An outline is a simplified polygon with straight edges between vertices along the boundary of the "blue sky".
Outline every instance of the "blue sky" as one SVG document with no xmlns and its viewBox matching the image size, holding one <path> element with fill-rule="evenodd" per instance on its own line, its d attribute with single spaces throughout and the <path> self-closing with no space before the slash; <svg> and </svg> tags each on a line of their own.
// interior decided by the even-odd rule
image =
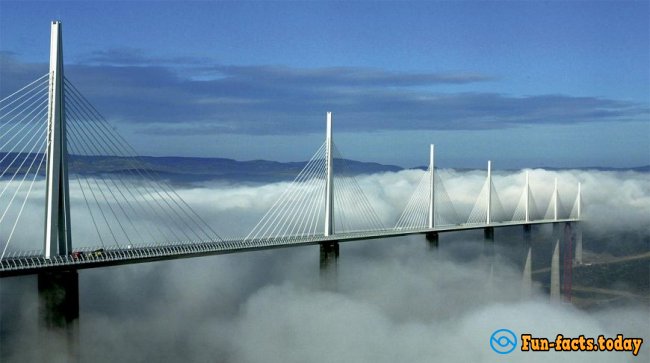
<svg viewBox="0 0 650 363">
<path fill-rule="evenodd" d="M 238 159 L 305 160 L 323 140 L 325 111 L 334 111 L 336 143 L 347 158 L 410 166 L 426 164 L 428 143 L 436 143 L 438 164 L 450 167 L 483 167 L 488 158 L 498 167 L 549 166 L 636 166 L 650 163 L 650 5 L 648 1 L 493 2 L 93 2 L 0 2 L 0 97 L 46 72 L 49 48 L 49 21 L 63 20 L 66 75 L 142 154 L 232 157 Z"/>
</svg>

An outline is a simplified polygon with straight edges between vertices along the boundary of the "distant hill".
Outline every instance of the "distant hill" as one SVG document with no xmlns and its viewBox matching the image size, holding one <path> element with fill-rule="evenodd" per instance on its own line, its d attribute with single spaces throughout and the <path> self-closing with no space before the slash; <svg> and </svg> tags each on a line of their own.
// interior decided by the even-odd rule
<svg viewBox="0 0 650 363">
<path fill-rule="evenodd" d="M 290 180 L 296 177 L 306 164 L 306 162 L 279 162 L 263 160 L 241 161 L 224 158 L 168 157 L 138 157 L 139 163 L 130 158 L 126 158 L 107 156 L 83 156 L 73 155 L 70 159 L 70 172 L 86 175 L 112 173 L 130 173 L 134 170 L 144 168 L 149 169 L 161 176 L 176 182 L 190 182 L 214 180 L 262 182 L 285 180 Z M 370 162 L 362 162 L 345 159 L 334 159 L 334 167 L 339 175 L 353 175 L 400 171 L 401 167 Z"/>
<path fill-rule="evenodd" d="M 233 159 L 223 158 L 175 157 L 158 157 L 144 156 L 137 159 L 113 156 L 91 156 L 71 155 L 69 161 L 69 169 L 71 173 L 86 175 L 110 174 L 114 173 L 127 174 L 138 173 L 139 170 L 147 169 L 153 171 L 155 175 L 180 183 L 196 182 L 214 180 L 237 182 L 268 182 L 294 179 L 307 162 L 279 162 L 263 160 L 239 161 Z M 335 159 L 334 166 L 337 175 L 354 175 L 401 171 L 402 167 L 371 162 L 363 162 L 345 159 Z M 33 159 L 37 157 L 36 166 L 40 160 L 41 154 L 22 154 L 16 158 L 16 154 L 0 153 L 0 170 L 6 170 L 13 161 L 12 167 L 8 169 L 3 178 L 9 177 L 14 174 L 16 168 L 22 164 L 21 171 L 26 172 Z M 566 170 L 575 169 L 586 170 L 650 172 L 650 165 L 631 168 L 595 167 L 573 168 L 539 167 L 548 170 Z M 425 166 L 411 168 L 427 170 Z M 471 169 L 455 169 L 460 171 Z"/>
</svg>

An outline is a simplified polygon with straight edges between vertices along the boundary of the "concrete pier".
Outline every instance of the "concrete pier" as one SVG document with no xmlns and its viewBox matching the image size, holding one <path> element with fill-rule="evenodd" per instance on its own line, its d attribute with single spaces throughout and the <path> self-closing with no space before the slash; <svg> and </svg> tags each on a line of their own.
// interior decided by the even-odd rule
<svg viewBox="0 0 650 363">
<path fill-rule="evenodd" d="M 527 246 L 531 246 L 530 245 L 532 238 L 532 225 L 528 224 L 524 224 L 526 225 L 523 225 L 523 235 L 524 241 Z"/>
<path fill-rule="evenodd" d="M 430 232 L 425 234 L 425 237 L 427 241 L 430 248 L 433 249 L 437 249 L 439 245 L 439 236 L 438 232 Z"/>
<path fill-rule="evenodd" d="M 529 298 L 532 294 L 532 248 L 529 247 L 528 250 L 523 271 L 522 282 L 522 298 Z"/>
<path fill-rule="evenodd" d="M 560 300 L 560 245 L 560 241 L 561 240 L 557 239 L 551 261 L 550 292 L 550 300 L 553 302 L 559 302 Z"/>
<path fill-rule="evenodd" d="M 74 270 L 38 274 L 37 280 L 39 306 L 38 310 L 39 318 L 39 328 L 42 338 L 40 345 L 49 349 L 51 343 L 50 334 L 55 333 L 57 337 L 64 337 L 63 341 L 54 344 L 58 345 L 57 349 L 66 351 L 67 361 L 72 362 L 78 361 L 79 353 L 79 287 L 78 272 Z"/>
<path fill-rule="evenodd" d="M 484 238 L 485 242 L 494 242 L 494 227 L 488 227 L 484 228 Z"/>
<path fill-rule="evenodd" d="M 337 282 L 337 276 L 339 252 L 339 243 L 335 241 L 331 242 L 320 243 L 320 272 L 321 286 L 325 289 L 332 290 L 336 290 Z"/>
<path fill-rule="evenodd" d="M 562 227 L 561 223 L 552 223 L 552 235 L 554 239 L 558 239 L 562 238 Z"/>
<path fill-rule="evenodd" d="M 583 263 L 583 250 L 582 233 L 582 229 L 579 222 L 574 224 L 575 238 L 575 244 L 576 242 L 575 250 L 574 263 L 579 265 Z"/>
<path fill-rule="evenodd" d="M 71 271 L 66 271 L 38 274 L 39 313 L 41 322 L 44 327 L 49 329 L 66 328 L 73 324 L 79 317 L 79 294 L 78 273 L 75 269 Z"/>
</svg>

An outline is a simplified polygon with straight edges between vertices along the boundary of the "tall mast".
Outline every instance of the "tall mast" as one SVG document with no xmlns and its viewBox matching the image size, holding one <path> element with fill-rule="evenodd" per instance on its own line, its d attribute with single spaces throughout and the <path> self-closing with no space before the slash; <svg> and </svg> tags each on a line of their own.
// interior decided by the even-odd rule
<svg viewBox="0 0 650 363">
<path fill-rule="evenodd" d="M 67 255 L 72 251 L 71 240 L 68 176 L 67 171 L 67 157 L 65 115 L 65 102 L 63 86 L 64 79 L 62 49 L 62 23 L 54 20 L 51 25 L 51 48 L 50 57 L 47 147 L 46 182 L 46 204 L 44 250 L 45 259 L 57 255 Z"/>
<path fill-rule="evenodd" d="M 327 111 L 326 122 L 326 194 L 325 226 L 324 235 L 329 236 L 334 233 L 333 212 L 333 169 L 333 153 L 332 146 L 333 142 L 332 137 L 332 113 Z"/>
</svg>

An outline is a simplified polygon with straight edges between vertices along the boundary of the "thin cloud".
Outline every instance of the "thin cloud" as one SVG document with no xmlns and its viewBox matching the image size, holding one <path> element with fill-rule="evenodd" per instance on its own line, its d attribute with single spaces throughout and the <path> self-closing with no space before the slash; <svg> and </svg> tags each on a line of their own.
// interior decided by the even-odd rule
<svg viewBox="0 0 650 363">
<path fill-rule="evenodd" d="M 474 73 L 419 73 L 393 72 L 377 69 L 354 67 L 336 67 L 309 69 L 303 69 L 280 66 L 219 66 L 214 68 L 218 72 L 225 77 L 230 77 L 240 79 L 246 79 L 258 82 L 281 82 L 285 84 L 302 85 L 306 87 L 315 86 L 382 86 L 393 87 L 426 86 L 438 84 L 462 84 L 489 81 L 494 79 L 488 76 Z"/>
<path fill-rule="evenodd" d="M 322 114 L 327 110 L 335 111 L 345 122 L 340 124 L 340 131 L 505 129 L 526 125 L 640 121 L 646 120 L 650 112 L 648 105 L 597 97 L 577 97 L 559 94 L 518 96 L 486 92 L 441 92 L 440 87 L 471 87 L 473 83 L 491 81 L 489 76 L 471 73 L 413 73 L 364 68 L 340 67 L 305 69 L 282 66 L 203 66 L 200 59 L 157 59 L 134 50 L 112 50 L 96 55 L 96 60 L 113 57 L 113 64 L 68 65 L 66 75 L 107 118 L 133 125 L 135 132 L 147 133 L 168 131 L 190 136 L 221 133 L 242 134 L 288 134 L 320 132 L 322 127 Z M 3 80 L 1 94 L 8 94 L 47 70 L 45 65 L 20 62 L 14 55 L 1 53 L 0 60 L 3 66 L 0 75 Z M 188 67 L 177 66 L 182 62 L 195 65 Z"/>
<path fill-rule="evenodd" d="M 205 57 L 173 57 L 151 56 L 141 49 L 129 47 L 121 47 L 119 48 L 112 48 L 104 50 L 97 50 L 80 56 L 77 63 L 82 64 L 88 64 L 114 66 L 158 66 L 162 65 L 173 66 L 190 66 L 207 65 L 215 61 Z"/>
</svg>

